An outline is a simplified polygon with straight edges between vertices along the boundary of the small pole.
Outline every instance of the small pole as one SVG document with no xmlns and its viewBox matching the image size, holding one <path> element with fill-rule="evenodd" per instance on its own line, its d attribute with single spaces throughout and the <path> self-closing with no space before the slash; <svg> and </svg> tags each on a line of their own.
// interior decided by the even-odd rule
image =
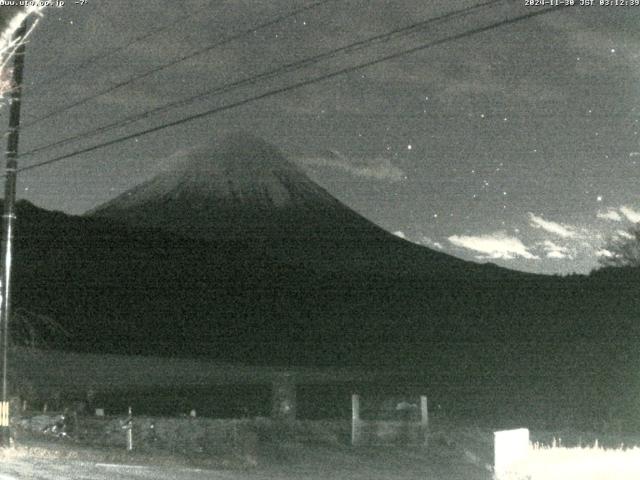
<svg viewBox="0 0 640 480">
<path fill-rule="evenodd" d="M 133 425 L 132 412 L 132 408 L 130 405 L 128 408 L 128 417 L 126 425 L 126 435 L 127 447 L 127 451 L 133 451 Z"/>
<path fill-rule="evenodd" d="M 421 413 L 421 422 L 424 428 L 428 427 L 428 401 L 427 396 L 423 395 L 421 397 L 420 395 Z"/>
<path fill-rule="evenodd" d="M 420 396 L 421 414 L 421 426 L 424 438 L 425 446 L 428 442 L 428 426 L 429 422 L 428 415 L 428 401 L 427 396 L 423 395 Z"/>
<path fill-rule="evenodd" d="M 22 92 L 25 48 L 24 38 L 27 31 L 27 23 L 26 18 L 13 36 L 19 44 L 14 55 L 14 64 L 10 104 L 8 142 L 6 153 L 6 175 L 4 201 L 2 254 L 4 263 L 3 268 L 2 284 L 0 290 L 0 340 L 2 348 L 1 362 L 2 386 L 0 404 L 0 447 L 10 447 L 9 407 L 8 396 L 7 372 L 9 337 L 10 303 L 10 287 L 12 258 L 13 224 L 15 217 L 14 208 L 16 193 L 18 142 L 19 138 L 21 96 Z"/>
<path fill-rule="evenodd" d="M 360 441 L 360 402 L 359 395 L 355 394 L 352 394 L 352 424 L 351 441 L 352 445 L 357 445 Z"/>
</svg>

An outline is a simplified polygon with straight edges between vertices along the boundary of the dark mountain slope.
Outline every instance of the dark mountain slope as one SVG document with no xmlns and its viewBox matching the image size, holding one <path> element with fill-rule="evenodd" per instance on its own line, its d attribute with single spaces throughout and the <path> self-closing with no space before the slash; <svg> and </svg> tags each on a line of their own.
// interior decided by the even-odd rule
<svg viewBox="0 0 640 480">
<path fill-rule="evenodd" d="M 224 143 L 188 156 L 181 165 L 136 188 L 82 218 L 46 211 L 24 202 L 19 204 L 15 262 L 15 305 L 53 317 L 74 334 L 64 345 L 86 351 L 198 355 L 259 363 L 404 363 L 422 359 L 438 345 L 468 351 L 474 344 L 540 344 L 540 355 L 549 354 L 551 346 L 570 341 L 635 338 L 640 303 L 629 275 L 620 280 L 615 273 L 565 278 L 533 275 L 467 262 L 403 241 L 377 227 L 338 202 L 263 141 L 237 135 Z"/>
<path fill-rule="evenodd" d="M 482 340 L 531 335 L 532 319 L 538 319 L 548 333 L 554 324 L 548 302 L 532 301 L 539 291 L 549 292 L 548 285 L 562 284 L 562 279 L 522 275 L 490 267 L 484 270 L 475 265 L 462 278 L 439 274 L 429 265 L 415 263 L 409 270 L 391 272 L 356 269 L 347 275 L 347 266 L 320 268 L 288 263 L 253 251 L 252 244 L 183 238 L 157 230 L 138 230 L 120 223 L 48 212 L 23 202 L 19 203 L 15 261 L 15 305 L 52 316 L 75 334 L 67 346 L 88 351 L 139 352 L 178 355 L 201 355 L 267 362 L 335 362 L 357 359 L 364 351 L 374 355 L 379 344 Z M 554 328 L 569 329 L 564 322 Z"/>
<path fill-rule="evenodd" d="M 404 241 L 383 230 L 342 204 L 310 179 L 274 147 L 245 133 L 239 133 L 207 146 L 191 151 L 175 166 L 88 213 L 88 217 L 108 219 L 141 228 L 151 228 L 175 233 L 181 236 L 223 242 L 231 241 L 249 245 L 252 250 L 288 263 L 309 265 L 326 270 L 366 268 L 402 271 L 418 260 L 428 262 L 440 275 L 473 269 L 475 265 Z"/>
</svg>

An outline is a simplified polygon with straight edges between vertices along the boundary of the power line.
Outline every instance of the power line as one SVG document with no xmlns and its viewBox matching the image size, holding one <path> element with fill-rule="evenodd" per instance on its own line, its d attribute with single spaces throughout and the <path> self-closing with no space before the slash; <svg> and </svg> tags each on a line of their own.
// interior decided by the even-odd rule
<svg viewBox="0 0 640 480">
<path fill-rule="evenodd" d="M 114 128 L 119 128 L 173 108 L 186 105 L 200 99 L 228 92 L 240 87 L 253 84 L 260 80 L 276 77 L 281 74 L 293 71 L 336 56 L 340 53 L 366 48 L 375 42 L 387 41 L 397 36 L 404 36 L 433 23 L 451 19 L 494 4 L 503 2 L 503 0 L 490 0 L 483 3 L 451 12 L 385 33 L 373 36 L 317 55 L 312 57 L 289 63 L 263 73 L 211 89 L 205 91 L 190 97 L 159 106 L 151 110 L 132 115 L 106 125 L 74 135 L 58 141 L 35 148 L 22 154 L 23 157 L 44 151 L 54 147 L 60 146 L 76 140 L 86 139 Z"/>
<path fill-rule="evenodd" d="M 133 76 L 97 93 L 84 98 L 61 108 L 53 110 L 46 114 L 26 123 L 23 127 L 27 128 L 47 119 L 93 100 L 142 79 L 150 76 L 185 61 L 213 50 L 219 47 L 257 31 L 277 24 L 287 19 L 305 12 L 319 7 L 325 4 L 337 0 L 321 0 L 278 17 L 225 38 L 213 44 L 195 51 L 189 54 L 161 65 L 145 72 Z"/>
<path fill-rule="evenodd" d="M 511 24 L 537 16 L 562 7 L 555 7 L 536 11 L 528 14 L 494 23 L 488 26 L 477 28 L 425 44 L 346 68 L 287 86 L 279 88 L 227 105 L 186 117 L 182 119 L 131 134 L 73 152 L 42 162 L 23 167 L 19 171 L 28 170 L 53 163 L 115 144 L 168 128 L 192 121 L 256 101 L 305 86 L 368 67 L 393 59 L 408 55 L 431 47 L 487 31 L 502 26 Z"/>
<path fill-rule="evenodd" d="M 488 31 L 500 27 L 517 23 L 546 13 L 566 7 L 562 6 L 547 8 L 534 11 L 527 14 L 493 23 L 487 26 L 476 28 L 438 40 L 417 46 L 376 59 L 368 61 L 286 86 L 282 87 L 227 105 L 209 110 L 165 124 L 151 128 L 78 150 L 41 162 L 20 168 L 19 172 L 33 169 L 48 165 L 109 146 L 162 130 L 200 119 L 215 114 L 296 89 L 333 78 L 394 59 L 405 56 L 439 45 Z"/>
</svg>

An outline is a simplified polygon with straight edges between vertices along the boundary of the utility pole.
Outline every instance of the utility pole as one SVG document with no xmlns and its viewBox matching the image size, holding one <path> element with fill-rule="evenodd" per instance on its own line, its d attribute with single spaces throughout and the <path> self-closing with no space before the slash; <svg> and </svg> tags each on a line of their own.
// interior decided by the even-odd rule
<svg viewBox="0 0 640 480">
<path fill-rule="evenodd" d="M 19 135 L 21 99 L 23 80 L 23 74 L 25 47 L 24 39 L 27 31 L 27 20 L 25 19 L 14 35 L 14 39 L 19 43 L 14 55 L 14 64 L 10 96 L 9 127 L 6 160 L 3 225 L 2 254 L 4 262 L 1 288 L 0 293 L 0 339 L 2 350 L 0 357 L 1 365 L 2 383 L 0 409 L 0 446 L 6 448 L 10 447 L 9 403 L 8 398 L 7 371 L 9 339 L 10 301 L 10 287 L 11 277 L 14 212 L 16 192 L 18 146 Z"/>
</svg>

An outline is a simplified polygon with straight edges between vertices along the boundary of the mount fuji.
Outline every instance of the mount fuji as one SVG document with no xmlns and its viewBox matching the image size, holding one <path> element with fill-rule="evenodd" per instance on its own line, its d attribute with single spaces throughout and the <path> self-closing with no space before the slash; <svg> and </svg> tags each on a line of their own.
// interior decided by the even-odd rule
<svg viewBox="0 0 640 480">
<path fill-rule="evenodd" d="M 246 134 L 238 134 L 191 151 L 160 174 L 82 216 L 71 216 L 20 202 L 16 232 L 14 306 L 54 318 L 73 335 L 63 343 L 70 349 L 94 352 L 193 355 L 264 364 L 341 364 L 357 362 L 414 362 L 439 345 L 452 349 L 459 345 L 547 342 L 580 338 L 625 337 L 639 329 L 632 321 L 640 307 L 631 273 L 605 272 L 592 276 L 556 277 L 528 274 L 465 261 L 407 242 L 385 231 L 333 198 L 270 144 Z"/>
<path fill-rule="evenodd" d="M 281 261 L 309 264 L 323 264 L 332 270 L 348 261 L 348 267 L 392 265 L 415 261 L 416 257 L 429 257 L 429 261 L 439 263 L 439 269 L 471 268 L 475 265 L 404 241 L 377 226 L 340 202 L 312 180 L 297 166 L 272 145 L 247 133 L 234 133 L 218 142 L 192 149 L 173 162 L 172 166 L 154 177 L 87 213 L 87 217 L 122 222 L 139 229 L 155 229 L 184 237 L 245 246 L 251 250 L 276 257 Z"/>
<path fill-rule="evenodd" d="M 339 207 L 339 203 L 323 189 L 313 182 L 277 149 L 266 142 L 247 133 L 236 133 L 216 142 L 195 148 L 182 155 L 173 165 L 152 179 L 130 190 L 92 211 L 92 215 L 107 215 L 155 224 L 159 220 L 146 217 L 160 202 L 166 207 L 186 209 L 180 217 L 193 214 L 205 208 L 209 214 L 216 213 L 216 218 L 223 218 L 223 212 L 253 209 L 260 212 L 301 210 Z"/>
</svg>

